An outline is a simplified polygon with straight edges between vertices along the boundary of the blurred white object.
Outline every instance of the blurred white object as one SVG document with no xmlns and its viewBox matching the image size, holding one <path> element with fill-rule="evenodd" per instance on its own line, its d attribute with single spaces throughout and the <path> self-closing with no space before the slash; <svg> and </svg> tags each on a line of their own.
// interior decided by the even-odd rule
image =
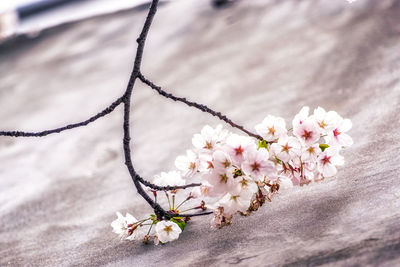
<svg viewBox="0 0 400 267">
<path fill-rule="evenodd" d="M 21 16 L 21 10 L 41 5 L 44 6 L 46 2 L 50 3 L 58 2 L 62 3 L 64 1 L 48 0 L 0 0 L 0 42 L 15 35 L 27 35 L 31 37 L 37 36 L 42 30 L 63 24 L 81 20 L 95 16 L 113 13 L 123 10 L 130 9 L 140 5 L 149 4 L 152 0 L 102 0 L 78 1 L 64 0 L 67 5 L 54 6 L 45 10 L 45 12 L 35 12 L 31 10 L 29 15 L 19 17 L 18 12 Z M 170 2 L 167 0 L 160 0 L 160 2 Z"/>
<path fill-rule="evenodd" d="M 17 12 L 13 9 L 6 9 L 4 10 L 0 10 L 0 42 L 12 36 L 16 33 L 19 22 L 18 16 Z"/>
</svg>

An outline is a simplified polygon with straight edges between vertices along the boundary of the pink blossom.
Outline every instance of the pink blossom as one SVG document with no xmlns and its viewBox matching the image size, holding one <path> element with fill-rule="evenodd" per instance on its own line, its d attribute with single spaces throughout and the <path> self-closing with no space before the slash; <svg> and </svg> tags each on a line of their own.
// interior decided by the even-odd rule
<svg viewBox="0 0 400 267">
<path fill-rule="evenodd" d="M 336 166 L 340 166 L 344 164 L 344 158 L 338 153 L 338 149 L 334 147 L 329 147 L 323 152 L 318 156 L 317 168 L 320 173 L 321 173 L 323 177 L 330 177 L 336 175 L 337 171 Z"/>
<path fill-rule="evenodd" d="M 203 178 L 208 182 L 210 186 L 207 189 L 207 195 L 212 196 L 219 196 L 224 194 L 230 190 L 230 189 L 236 185 L 234 181 L 233 180 L 233 168 L 229 168 L 225 169 L 213 169 L 210 174 L 204 175 Z"/>
<path fill-rule="evenodd" d="M 296 114 L 292 122 L 293 129 L 294 129 L 300 125 L 308 118 L 309 114 L 309 108 L 310 107 L 306 106 L 302 108 L 298 114 Z"/>
<path fill-rule="evenodd" d="M 328 144 L 332 146 L 339 146 L 346 147 L 350 146 L 354 143 L 353 142 L 352 138 L 348 135 L 345 133 L 347 132 L 352 128 L 352 124 L 350 120 L 349 119 L 345 119 L 339 118 L 337 122 L 337 125 L 332 131 L 328 132 L 328 136 L 325 139 Z"/>
<path fill-rule="evenodd" d="M 256 145 L 253 139 L 249 137 L 237 135 L 238 134 L 232 134 L 230 135 L 229 135 L 226 141 L 225 151 L 229 154 L 234 164 L 238 165 L 239 167 L 242 162 L 243 162 L 245 153 L 249 150 L 256 147 Z"/>
<path fill-rule="evenodd" d="M 311 119 L 307 119 L 303 121 L 302 122 L 302 123 L 297 125 L 293 130 L 293 134 L 297 137 L 305 144 L 309 146 L 317 142 L 320 138 L 320 131 L 318 125 Z"/>
<path fill-rule="evenodd" d="M 245 159 L 241 165 L 242 170 L 248 175 L 258 180 L 263 180 L 264 176 L 269 174 L 276 170 L 275 169 L 274 165 L 269 159 L 269 154 L 267 150 L 263 148 L 257 150 L 257 149 L 253 148 L 253 149 L 247 151 Z"/>
</svg>

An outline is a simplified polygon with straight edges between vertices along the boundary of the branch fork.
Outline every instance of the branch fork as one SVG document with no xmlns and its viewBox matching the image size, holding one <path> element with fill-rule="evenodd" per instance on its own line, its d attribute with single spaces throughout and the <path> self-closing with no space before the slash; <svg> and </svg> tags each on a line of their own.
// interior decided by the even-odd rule
<svg viewBox="0 0 400 267">
<path fill-rule="evenodd" d="M 59 133 L 76 128 L 85 126 L 113 112 L 119 105 L 123 104 L 124 108 L 123 130 L 124 134 L 123 141 L 123 147 L 125 163 L 132 180 L 138 192 L 153 209 L 156 215 L 160 219 L 168 219 L 174 217 L 192 217 L 212 214 L 214 212 L 206 212 L 190 214 L 178 214 L 165 210 L 147 194 L 143 187 L 143 185 L 157 191 L 166 191 L 196 187 L 202 185 L 199 183 L 195 183 L 179 186 L 159 186 L 151 183 L 140 176 L 134 168 L 131 156 L 130 140 L 131 142 L 130 117 L 131 97 L 136 80 L 138 79 L 162 96 L 172 100 L 184 103 L 189 106 L 194 107 L 200 110 L 218 118 L 235 128 L 239 129 L 248 135 L 263 141 L 262 137 L 245 129 L 244 127 L 234 122 L 220 112 L 215 111 L 205 105 L 190 101 L 183 97 L 178 97 L 165 91 L 144 76 L 141 72 L 141 65 L 146 39 L 151 26 L 152 21 L 156 13 L 159 0 L 152 0 L 148 13 L 141 32 L 136 41 L 138 45 L 134 62 L 133 69 L 131 73 L 127 87 L 123 95 L 117 99 L 104 109 L 95 115 L 83 121 L 66 125 L 62 127 L 36 132 L 12 131 L 0 131 L 0 136 L 17 137 L 43 137 L 52 134 Z"/>
</svg>

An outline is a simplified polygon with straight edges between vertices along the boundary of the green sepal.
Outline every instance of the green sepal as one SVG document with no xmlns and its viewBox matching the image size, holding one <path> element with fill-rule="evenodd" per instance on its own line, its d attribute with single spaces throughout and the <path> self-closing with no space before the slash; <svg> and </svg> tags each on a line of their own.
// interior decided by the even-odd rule
<svg viewBox="0 0 400 267">
<path fill-rule="evenodd" d="M 323 153 L 325 150 L 326 149 L 330 146 L 326 144 L 320 144 L 319 146 Z"/>
<path fill-rule="evenodd" d="M 149 219 L 153 221 L 153 225 L 154 224 L 158 222 L 157 217 L 155 214 L 150 214 L 149 218 L 151 218 Z"/>
<path fill-rule="evenodd" d="M 237 168 L 237 170 L 236 168 L 233 172 L 234 178 L 236 178 L 243 175 L 243 171 L 242 170 Z"/>
<path fill-rule="evenodd" d="M 259 140 L 258 149 L 263 148 L 267 149 L 267 151 L 269 151 L 268 144 L 266 140 L 261 140 L 260 142 Z"/>
<path fill-rule="evenodd" d="M 177 224 L 181 229 L 183 231 L 186 225 L 186 224 L 183 218 L 181 217 L 176 217 L 172 218 L 169 220 Z"/>
</svg>

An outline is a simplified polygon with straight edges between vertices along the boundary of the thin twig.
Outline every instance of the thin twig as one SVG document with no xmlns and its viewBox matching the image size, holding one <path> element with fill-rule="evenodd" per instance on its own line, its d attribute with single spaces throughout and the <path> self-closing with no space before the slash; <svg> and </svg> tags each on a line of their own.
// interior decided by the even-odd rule
<svg viewBox="0 0 400 267">
<path fill-rule="evenodd" d="M 138 178 L 139 176 L 134 169 L 131 157 L 130 140 L 130 108 L 132 91 L 136 80 L 140 72 L 140 68 L 144 49 L 145 41 L 151 25 L 153 19 L 157 9 L 158 0 L 153 0 L 152 2 L 142 30 L 138 39 L 137 38 L 138 45 L 133 68 L 132 72 L 130 76 L 125 95 L 123 102 L 124 104 L 124 116 L 123 129 L 124 133 L 123 144 L 123 148 L 125 159 L 125 164 L 127 168 L 138 193 L 143 197 L 154 210 L 155 213 L 158 218 L 163 218 L 166 212 L 159 204 L 152 200 L 149 196 L 144 190 Z"/>
<path fill-rule="evenodd" d="M 144 185 L 154 190 L 159 191 L 168 191 L 172 190 L 183 189 L 200 186 L 202 184 L 200 183 L 193 183 L 185 185 L 175 186 L 159 186 L 151 183 L 143 179 L 143 178 L 138 175 L 137 174 L 137 179 Z"/>
<path fill-rule="evenodd" d="M 0 136 L 21 137 L 41 137 L 49 135 L 55 133 L 59 133 L 63 131 L 68 130 L 79 127 L 85 126 L 92 122 L 96 121 L 96 120 L 109 114 L 118 106 L 123 102 L 124 97 L 121 97 L 116 100 L 110 105 L 100 112 L 95 115 L 84 121 L 72 124 L 71 124 L 61 127 L 49 130 L 46 130 L 38 132 L 34 132 L 14 131 L 0 131 Z"/>
<path fill-rule="evenodd" d="M 140 73 L 138 77 L 141 81 L 156 91 L 161 95 L 172 100 L 184 103 L 189 106 L 194 107 L 202 111 L 210 114 L 217 117 L 221 120 L 227 123 L 233 127 L 238 129 L 244 132 L 250 136 L 251 136 L 260 140 L 264 139 L 259 135 L 253 133 L 247 130 L 242 126 L 234 122 L 220 112 L 217 112 L 213 110 L 205 105 L 196 103 L 197 102 L 190 101 L 183 97 L 178 97 L 164 91 L 161 87 L 154 84 L 154 83 L 147 79 Z"/>
<path fill-rule="evenodd" d="M 209 211 L 211 212 L 196 213 L 192 214 L 180 214 L 174 216 L 176 217 L 193 217 L 200 216 L 209 215 L 213 213 L 213 211 Z"/>
</svg>

